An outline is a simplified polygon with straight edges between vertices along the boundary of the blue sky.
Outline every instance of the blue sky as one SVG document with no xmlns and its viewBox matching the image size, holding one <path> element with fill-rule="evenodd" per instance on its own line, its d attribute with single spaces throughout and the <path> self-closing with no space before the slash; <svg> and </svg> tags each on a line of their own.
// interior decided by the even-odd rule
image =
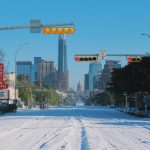
<svg viewBox="0 0 150 150">
<path fill-rule="evenodd" d="M 70 23 L 72 22 L 76 24 L 76 33 L 72 35 L 67 35 L 67 44 L 68 66 L 70 74 L 70 87 L 76 88 L 77 82 L 80 80 L 83 84 L 83 78 L 84 74 L 88 72 L 88 67 L 89 63 L 76 63 L 74 60 L 74 54 L 94 54 L 98 53 L 100 49 L 104 49 L 109 53 L 141 53 L 150 52 L 150 40 L 148 37 L 140 35 L 142 33 L 146 33 L 150 34 L 150 0 L 12 0 L 0 0 L 0 26 L 6 26 L 29 25 L 29 21 L 32 19 L 40 19 L 43 24 L 53 23 Z M 15 51 L 22 43 L 27 42 L 31 44 L 26 45 L 18 52 L 17 56 L 17 60 L 33 60 L 33 56 L 40 56 L 46 60 L 54 60 L 57 67 L 58 43 L 58 35 L 31 34 L 27 28 L 22 30 L 0 31 L 0 47 L 5 53 L 5 62 L 7 65 L 9 61 L 8 71 L 14 71 L 14 65 Z M 120 60 L 123 66 L 126 62 L 125 58 L 119 57 L 112 58 L 108 57 L 106 59 L 115 59 Z"/>
</svg>

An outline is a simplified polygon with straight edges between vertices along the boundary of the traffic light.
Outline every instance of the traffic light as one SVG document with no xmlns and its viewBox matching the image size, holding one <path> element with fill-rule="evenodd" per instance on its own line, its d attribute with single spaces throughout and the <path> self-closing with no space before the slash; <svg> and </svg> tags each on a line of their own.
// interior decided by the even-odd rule
<svg viewBox="0 0 150 150">
<path fill-rule="evenodd" d="M 42 29 L 43 34 L 73 34 L 75 32 L 75 28 L 72 27 L 68 28 L 50 28 L 46 27 Z"/>
<path fill-rule="evenodd" d="M 128 63 L 137 62 L 141 62 L 141 58 L 137 57 L 128 57 L 127 59 Z"/>
<path fill-rule="evenodd" d="M 75 58 L 74 58 L 76 62 L 94 62 L 98 61 L 98 55 L 75 55 Z"/>
</svg>

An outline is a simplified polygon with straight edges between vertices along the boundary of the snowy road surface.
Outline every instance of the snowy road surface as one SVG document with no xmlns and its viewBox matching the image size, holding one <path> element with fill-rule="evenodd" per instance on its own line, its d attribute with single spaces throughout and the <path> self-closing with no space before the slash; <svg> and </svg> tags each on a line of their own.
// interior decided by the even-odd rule
<svg viewBox="0 0 150 150">
<path fill-rule="evenodd" d="M 42 110 L 20 110 L 16 113 L 10 113 L 6 115 L 0 117 L 0 150 L 150 150 L 150 118 L 136 118 L 107 107 L 53 107 L 48 109 Z"/>
</svg>

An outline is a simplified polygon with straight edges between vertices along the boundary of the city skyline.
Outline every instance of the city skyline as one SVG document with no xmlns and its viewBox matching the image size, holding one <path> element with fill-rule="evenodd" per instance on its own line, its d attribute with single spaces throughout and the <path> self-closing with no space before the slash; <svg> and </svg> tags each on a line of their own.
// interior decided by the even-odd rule
<svg viewBox="0 0 150 150">
<path fill-rule="evenodd" d="M 53 89 L 57 89 L 57 71 L 55 67 L 54 61 L 46 60 L 45 60 L 41 57 L 34 57 L 34 61 L 21 61 L 21 60 L 16 62 L 16 75 L 17 79 L 20 75 L 20 77 L 25 77 L 31 85 L 32 84 L 36 84 L 39 83 L 41 87 L 43 83 L 44 84 L 51 86 Z"/>
<path fill-rule="evenodd" d="M 75 90 L 79 80 L 83 83 L 84 74 L 88 72 L 88 67 L 89 63 L 76 63 L 74 60 L 74 55 L 79 54 L 98 54 L 100 49 L 104 49 L 109 53 L 144 53 L 149 52 L 150 44 L 150 39 L 146 36 L 140 35 L 143 33 L 149 33 L 149 26 L 150 22 L 149 18 L 150 14 L 149 8 L 150 2 L 149 0 L 138 1 L 124 0 L 123 1 L 117 0 L 107 0 L 105 1 L 101 0 L 97 0 L 93 1 L 87 0 L 79 1 L 81 0 L 72 1 L 66 0 L 62 1 L 53 1 L 43 0 L 42 2 L 39 0 L 23 1 L 15 0 L 11 2 L 5 1 L 1 1 L 0 11 L 1 17 L 1 21 L 0 26 L 6 26 L 29 25 L 30 19 L 39 19 L 43 24 L 52 23 L 70 23 L 72 22 L 76 24 L 76 30 L 75 34 L 70 35 L 66 35 L 68 48 L 67 52 L 68 56 L 68 64 L 70 87 L 73 87 Z M 57 66 L 58 46 L 58 35 L 31 34 L 27 28 L 23 30 L 18 30 L 0 31 L 0 47 L 5 53 L 5 66 L 9 65 L 8 66 L 8 71 L 14 71 L 15 57 L 15 52 L 23 43 L 28 42 L 29 44 L 25 45 L 18 51 L 17 56 L 17 60 L 32 60 L 33 56 L 38 56 L 48 60 L 55 61 Z M 125 57 L 107 57 L 107 59 L 120 60 L 123 67 L 127 62 Z M 103 60 L 101 64 L 104 64 Z M 43 9 L 41 12 L 41 8 Z"/>
</svg>

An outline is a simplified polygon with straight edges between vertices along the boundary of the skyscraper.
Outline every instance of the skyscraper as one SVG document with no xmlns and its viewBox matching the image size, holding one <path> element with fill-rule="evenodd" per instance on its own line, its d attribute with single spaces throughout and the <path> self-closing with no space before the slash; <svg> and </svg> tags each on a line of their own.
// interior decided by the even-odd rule
<svg viewBox="0 0 150 150">
<path fill-rule="evenodd" d="M 59 35 L 58 46 L 58 77 L 57 75 L 58 89 L 61 91 L 66 92 L 69 88 L 69 74 L 67 66 L 67 47 L 65 35 L 61 35 L 63 34 Z"/>
</svg>

